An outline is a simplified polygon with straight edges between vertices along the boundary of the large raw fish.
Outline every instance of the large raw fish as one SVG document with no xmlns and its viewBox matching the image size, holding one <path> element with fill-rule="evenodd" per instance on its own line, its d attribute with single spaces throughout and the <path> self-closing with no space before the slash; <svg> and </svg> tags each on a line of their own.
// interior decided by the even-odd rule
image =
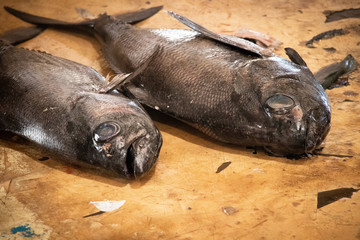
<svg viewBox="0 0 360 240">
<path fill-rule="evenodd" d="M 157 46 L 160 50 L 142 73 L 137 77 L 123 83 L 121 87 L 122 91 L 137 98 L 141 103 L 181 120 L 202 131 L 206 134 L 223 142 L 251 146 L 263 146 L 268 153 L 279 156 L 294 156 L 312 153 L 325 138 L 330 128 L 331 113 L 327 95 L 306 65 L 301 62 L 291 62 L 274 54 L 263 48 L 243 39 L 226 35 L 216 34 L 184 17 L 171 12 L 168 13 L 193 30 L 175 29 L 144 29 L 133 26 L 117 18 L 103 14 L 91 22 L 71 23 L 30 15 L 10 8 L 5 8 L 12 14 L 28 22 L 42 26 L 73 28 L 83 28 L 94 34 L 101 42 L 104 56 L 112 69 L 117 73 L 133 72 L 145 59 L 152 55 Z"/>
<path fill-rule="evenodd" d="M 80 164 L 84 163 L 106 169 L 128 178 L 140 177 L 151 169 L 157 159 L 162 142 L 161 134 L 143 109 L 133 101 L 118 93 L 102 94 L 105 78 L 93 69 L 78 63 L 41 52 L 17 48 L 1 40 L 0 42 L 0 131 L 12 132 L 28 139 L 68 161 Z M 138 74 L 137 70 L 133 74 Z M 133 77 L 131 73 L 128 77 Z"/>
</svg>

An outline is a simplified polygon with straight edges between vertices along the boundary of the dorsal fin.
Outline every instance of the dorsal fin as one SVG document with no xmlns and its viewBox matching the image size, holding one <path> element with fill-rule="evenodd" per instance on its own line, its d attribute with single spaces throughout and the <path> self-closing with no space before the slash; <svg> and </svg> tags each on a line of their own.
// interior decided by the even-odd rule
<svg viewBox="0 0 360 240">
<path fill-rule="evenodd" d="M 264 57 L 271 56 L 275 55 L 269 50 L 264 48 L 263 48 L 247 40 L 237 37 L 228 36 L 223 34 L 218 34 L 211 31 L 198 24 L 183 16 L 177 14 L 171 11 L 164 11 L 166 12 L 173 17 L 182 23 L 195 31 L 199 32 L 207 37 L 226 44 L 229 45 L 239 48 L 239 49 L 247 51 L 253 55 Z"/>
<path fill-rule="evenodd" d="M 286 53 L 292 62 L 293 62 L 299 65 L 303 66 L 307 66 L 306 62 L 305 62 L 297 51 L 291 48 L 285 48 Z"/>
</svg>

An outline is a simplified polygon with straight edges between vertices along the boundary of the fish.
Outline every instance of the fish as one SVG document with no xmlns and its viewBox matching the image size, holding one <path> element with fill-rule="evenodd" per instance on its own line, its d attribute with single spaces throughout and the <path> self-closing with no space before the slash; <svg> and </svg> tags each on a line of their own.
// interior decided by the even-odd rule
<svg viewBox="0 0 360 240">
<path fill-rule="evenodd" d="M 186 123 L 201 131 L 210 137 L 221 142 L 245 146 L 254 146 L 263 147 L 268 154 L 281 157 L 310 156 L 322 142 L 330 130 L 331 122 L 331 113 L 330 104 L 326 93 L 307 66 L 299 62 L 293 62 L 277 56 L 272 52 L 244 39 L 229 35 L 215 33 L 185 17 L 167 10 L 167 13 L 191 29 L 149 29 L 136 27 L 114 17 L 104 14 L 92 20 L 92 24 L 81 23 L 70 23 L 29 14 L 5 6 L 8 12 L 25 21 L 43 27 L 75 29 L 80 27 L 97 37 L 102 47 L 102 52 L 108 64 L 117 75 L 133 71 L 148 57 L 152 55 L 156 46 L 160 49 L 146 68 L 136 77 L 122 83 L 116 88 L 126 95 L 135 97 L 141 104 L 157 110 Z"/>
<path fill-rule="evenodd" d="M 92 68 L 66 59 L 54 56 L 44 52 L 15 47 L 8 42 L 0 40 L 0 131 L 13 133 L 33 142 L 42 148 L 67 161 L 78 165 L 92 167 L 114 173 L 121 177 L 132 179 L 144 176 L 156 163 L 162 143 L 162 138 L 161 134 L 149 116 L 137 102 L 126 97 L 115 90 L 104 89 L 105 78 Z M 138 74 L 136 70 L 125 77 L 129 77 Z"/>
</svg>

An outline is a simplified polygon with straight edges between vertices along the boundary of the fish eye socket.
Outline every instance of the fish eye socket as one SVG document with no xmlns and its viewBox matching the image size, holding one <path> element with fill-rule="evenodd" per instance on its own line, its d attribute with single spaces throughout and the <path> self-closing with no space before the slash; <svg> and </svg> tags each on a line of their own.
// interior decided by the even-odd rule
<svg viewBox="0 0 360 240">
<path fill-rule="evenodd" d="M 95 129 L 94 134 L 94 140 L 97 142 L 102 142 L 107 141 L 111 139 L 120 133 L 121 129 L 118 123 L 111 121 L 109 121 L 107 122 L 102 123 Z"/>
<path fill-rule="evenodd" d="M 267 109 L 272 113 L 279 114 L 284 114 L 290 111 L 295 105 L 295 101 L 290 97 L 285 95 L 279 94 L 272 96 L 271 97 L 267 99 L 266 104 Z"/>
</svg>

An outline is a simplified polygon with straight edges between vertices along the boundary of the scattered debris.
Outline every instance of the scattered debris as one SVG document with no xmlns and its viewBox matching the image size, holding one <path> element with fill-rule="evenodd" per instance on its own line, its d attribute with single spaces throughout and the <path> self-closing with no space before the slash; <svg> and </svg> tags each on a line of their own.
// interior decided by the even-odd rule
<svg viewBox="0 0 360 240">
<path fill-rule="evenodd" d="M 360 18 L 360 8 L 355 9 L 351 8 L 352 9 L 347 9 L 336 11 L 327 10 L 322 13 L 326 16 L 326 18 L 325 22 L 330 22 L 344 19 L 349 18 Z"/>
<path fill-rule="evenodd" d="M 263 169 L 255 168 L 256 169 L 252 169 L 252 170 L 260 173 L 264 173 L 264 170 Z"/>
<path fill-rule="evenodd" d="M 216 172 L 217 173 L 219 173 L 229 166 L 231 163 L 232 162 L 225 162 L 221 164 L 218 168 Z"/>
<path fill-rule="evenodd" d="M 335 154 L 319 153 L 315 153 L 315 155 L 326 156 L 332 157 L 347 158 L 351 158 L 354 156 L 350 155 L 347 155 Z"/>
<path fill-rule="evenodd" d="M 94 216 L 100 215 L 106 212 L 102 211 L 98 211 L 100 212 L 96 212 L 82 217 L 85 218 L 86 218 Z"/>
<path fill-rule="evenodd" d="M 227 207 L 222 207 L 222 211 L 227 215 L 232 215 L 236 213 L 237 212 L 239 211 L 237 209 L 230 206 Z"/>
<path fill-rule="evenodd" d="M 331 53 L 335 53 L 336 51 L 337 50 L 333 47 L 329 47 L 331 48 L 323 48 L 324 50 Z"/>
<path fill-rule="evenodd" d="M 343 94 L 347 96 L 355 96 L 359 95 L 359 93 L 352 91 L 344 91 Z"/>
<path fill-rule="evenodd" d="M 349 99 L 345 99 L 341 102 L 356 102 L 353 100 Z"/>
<path fill-rule="evenodd" d="M 110 212 L 116 210 L 125 204 L 126 200 L 122 200 L 120 201 L 95 201 L 89 202 L 92 204 L 98 209 L 101 211 L 106 212 Z"/>
<path fill-rule="evenodd" d="M 338 188 L 340 189 L 336 189 L 322 192 L 318 192 L 317 207 L 318 208 L 320 208 L 327 205 L 332 203 L 340 199 L 345 198 L 351 198 L 354 192 L 356 192 L 360 190 L 360 189 L 348 188 Z"/>
<path fill-rule="evenodd" d="M 104 213 L 113 211 L 118 209 L 125 204 L 126 200 L 123 200 L 119 201 L 95 201 L 89 202 L 92 204 L 99 210 L 101 211 L 97 212 L 84 216 L 82 217 L 85 218 L 100 215 Z"/>
<path fill-rule="evenodd" d="M 349 32 L 343 29 L 334 29 L 336 30 L 332 30 L 321 33 L 317 35 L 310 40 L 305 43 L 305 45 L 309 48 L 316 48 L 313 45 L 314 42 L 317 42 L 324 39 L 330 39 L 336 36 L 344 35 L 348 33 Z"/>
</svg>

